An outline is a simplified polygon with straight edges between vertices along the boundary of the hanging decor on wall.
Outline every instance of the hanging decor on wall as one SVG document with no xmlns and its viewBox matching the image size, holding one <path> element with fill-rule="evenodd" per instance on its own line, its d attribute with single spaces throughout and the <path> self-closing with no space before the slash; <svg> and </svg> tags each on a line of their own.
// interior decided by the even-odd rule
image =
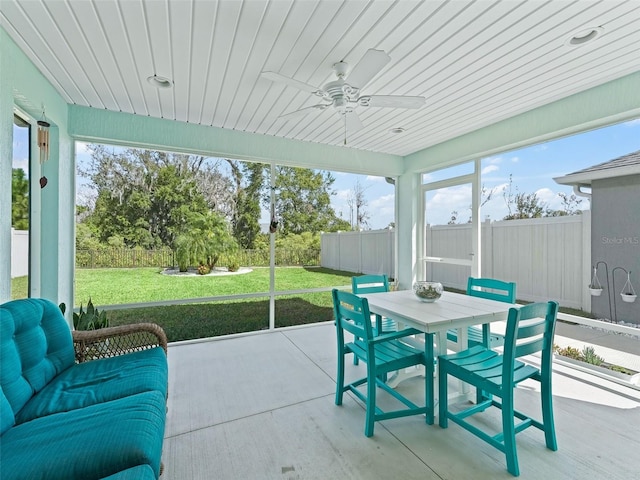
<svg viewBox="0 0 640 480">
<path fill-rule="evenodd" d="M 38 128 L 37 131 L 37 143 L 40 150 L 39 161 L 42 166 L 49 158 L 49 133 L 50 123 L 47 121 L 43 104 L 42 109 L 42 119 L 37 121 Z M 43 175 L 39 181 L 41 188 L 43 188 L 48 184 L 48 179 Z"/>
<path fill-rule="evenodd" d="M 37 121 L 38 128 L 37 133 L 37 142 L 40 149 L 40 164 L 42 164 L 49 159 L 49 133 L 50 123 L 48 123 L 46 117 L 45 112 L 43 106 L 42 119 Z"/>
</svg>

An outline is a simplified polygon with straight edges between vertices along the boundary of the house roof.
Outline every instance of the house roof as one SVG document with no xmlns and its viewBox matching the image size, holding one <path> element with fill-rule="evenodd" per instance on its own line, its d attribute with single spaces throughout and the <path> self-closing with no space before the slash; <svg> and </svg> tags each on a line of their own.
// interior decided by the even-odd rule
<svg viewBox="0 0 640 480">
<path fill-rule="evenodd" d="M 640 174 L 640 150 L 630 153 L 612 160 L 608 161 L 574 172 L 562 177 L 553 178 L 557 183 L 567 185 L 591 185 L 592 180 L 596 180 L 631 175 Z"/>
</svg>

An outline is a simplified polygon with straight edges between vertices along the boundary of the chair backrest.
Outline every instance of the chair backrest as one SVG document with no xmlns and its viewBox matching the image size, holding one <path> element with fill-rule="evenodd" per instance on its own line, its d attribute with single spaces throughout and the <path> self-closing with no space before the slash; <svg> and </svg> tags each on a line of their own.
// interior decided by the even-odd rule
<svg viewBox="0 0 640 480">
<path fill-rule="evenodd" d="M 467 295 L 479 297 L 510 303 L 515 303 L 516 297 L 516 284 L 513 282 L 507 282 L 490 278 L 479 278 L 469 277 L 467 285 Z"/>
<path fill-rule="evenodd" d="M 385 292 L 389 291 L 389 284 L 387 274 L 371 274 L 369 275 L 356 276 L 352 277 L 352 292 L 355 294 L 363 294 Z"/>
<path fill-rule="evenodd" d="M 541 372 L 543 376 L 550 375 L 553 347 L 553 340 L 558 309 L 558 303 L 553 301 L 529 304 L 518 308 L 511 308 L 508 316 L 503 354 L 504 358 L 503 369 L 503 385 L 513 382 L 513 366 L 516 358 L 541 351 Z"/>
<path fill-rule="evenodd" d="M 367 300 L 349 292 L 333 289 L 332 292 L 334 311 L 338 333 L 339 341 L 343 341 L 343 329 L 351 333 L 357 338 L 367 341 L 374 337 L 373 332 L 369 308 Z"/>
</svg>

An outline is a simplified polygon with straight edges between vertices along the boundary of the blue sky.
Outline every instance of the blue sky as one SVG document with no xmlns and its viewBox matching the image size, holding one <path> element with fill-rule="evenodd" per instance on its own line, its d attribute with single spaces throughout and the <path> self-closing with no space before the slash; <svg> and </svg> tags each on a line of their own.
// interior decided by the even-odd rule
<svg viewBox="0 0 640 480">
<path fill-rule="evenodd" d="M 551 208 L 560 208 L 559 192 L 572 193 L 572 188 L 556 184 L 553 179 L 618 157 L 640 149 L 640 118 L 611 126 L 496 155 L 482 159 L 482 184 L 488 190 L 494 190 L 494 197 L 482 208 L 482 217 L 501 220 L 508 212 L 502 193 L 512 175 L 514 189 L 523 193 L 534 193 Z M 394 187 L 386 182 L 384 178 L 333 172 L 335 178 L 332 202 L 337 214 L 349 222 L 351 216 L 348 201 L 358 181 L 363 189 L 367 204 L 365 208 L 369 215 L 368 228 L 375 229 L 386 228 L 394 219 Z M 459 221 L 466 222 L 470 214 L 470 186 L 462 186 L 428 195 L 427 219 L 430 224 L 447 223 L 453 210 L 458 211 Z M 26 168 L 27 163 L 27 138 L 14 127 L 14 167 Z M 79 162 L 90 159 L 85 144 L 78 144 L 77 151 Z M 458 175 L 469 172 L 469 166 L 449 170 Z M 428 179 L 442 179 L 443 174 L 429 175 Z M 586 199 L 579 205 L 583 209 L 590 208 Z M 269 218 L 265 215 L 264 222 Z"/>
<path fill-rule="evenodd" d="M 634 120 L 496 155 L 482 159 L 482 183 L 486 190 L 494 190 L 493 198 L 481 209 L 483 219 L 488 216 L 492 220 L 501 220 L 508 212 L 502 193 L 512 175 L 513 189 L 523 193 L 534 193 L 552 209 L 559 209 L 561 205 L 558 193 L 563 192 L 569 195 L 573 193 L 571 187 L 559 185 L 552 179 L 640 150 L 640 119 Z M 430 224 L 443 224 L 449 221 L 452 211 L 458 211 L 459 222 L 466 222 L 470 215 L 470 185 L 457 187 L 428 196 L 427 219 Z M 360 176 L 361 182 L 365 185 L 368 202 L 367 210 L 370 214 L 370 229 L 385 228 L 393 219 L 394 189 L 382 179 Z M 343 211 L 348 215 L 348 208 L 345 202 L 348 190 L 356 183 L 353 175 L 336 174 L 335 186 L 338 192 L 334 200 L 337 212 Z M 454 176 L 470 173 L 472 167 L 464 166 L 446 170 Z M 446 175 L 428 175 L 429 181 L 442 180 Z M 589 209 L 589 202 L 585 198 L 580 205 L 580 209 Z"/>
</svg>

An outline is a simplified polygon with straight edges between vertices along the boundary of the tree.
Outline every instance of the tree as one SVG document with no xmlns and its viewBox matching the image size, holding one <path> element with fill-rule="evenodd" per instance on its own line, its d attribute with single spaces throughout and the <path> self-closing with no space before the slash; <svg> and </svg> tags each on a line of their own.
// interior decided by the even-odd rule
<svg viewBox="0 0 640 480">
<path fill-rule="evenodd" d="M 13 168 L 12 171 L 12 227 L 18 230 L 29 230 L 29 183 L 27 178 L 23 169 L 19 168 Z"/>
<path fill-rule="evenodd" d="M 346 230 L 350 229 L 349 222 L 339 218 L 331 206 L 330 197 L 336 193 L 330 189 L 335 179 L 329 172 L 293 167 L 278 166 L 276 170 L 275 186 L 276 190 L 276 210 L 281 226 L 279 231 L 285 235 L 295 233 Z M 265 202 L 268 202 L 268 196 L 265 196 Z"/>
<path fill-rule="evenodd" d="M 236 214 L 232 222 L 233 233 L 240 247 L 246 249 L 251 249 L 256 248 L 256 243 L 260 230 L 260 226 L 259 222 L 261 214 L 260 203 L 260 195 L 264 185 L 264 173 L 265 165 L 257 163 L 246 163 L 244 166 L 244 177 L 247 179 L 246 186 L 239 185 L 237 192 L 236 203 Z"/>
<path fill-rule="evenodd" d="M 176 236 L 183 229 L 191 215 L 195 213 L 205 214 L 208 210 L 204 197 L 197 187 L 194 180 L 186 179 L 178 175 L 176 166 L 168 165 L 147 173 L 142 181 L 120 186 L 117 196 L 106 189 L 99 190 L 94 211 L 90 218 L 101 242 L 107 242 L 110 237 L 120 236 L 128 247 L 141 246 L 147 248 L 166 246 L 173 248 Z"/>
<path fill-rule="evenodd" d="M 205 265 L 210 269 L 214 268 L 222 254 L 235 251 L 237 244 L 231 233 L 227 222 L 221 215 L 210 211 L 203 214 L 195 213 L 191 215 L 183 232 L 179 234 L 175 242 L 176 246 L 176 257 L 181 271 L 186 271 L 188 266 Z"/>
<path fill-rule="evenodd" d="M 503 219 L 504 220 L 535 218 L 542 218 L 548 209 L 546 204 L 539 199 L 535 193 L 528 194 L 517 192 L 518 188 L 513 186 L 512 174 L 509 178 L 509 184 L 502 193 L 509 212 Z"/>
<path fill-rule="evenodd" d="M 582 212 L 579 207 L 582 202 L 582 199 L 578 199 L 575 194 L 568 195 L 563 192 L 559 192 L 558 195 L 561 199 L 562 204 L 562 208 L 559 210 L 548 210 L 547 215 L 548 216 L 556 217 L 557 216 L 580 215 Z"/>
<path fill-rule="evenodd" d="M 366 190 L 357 179 L 353 189 L 349 194 L 347 200 L 347 204 L 350 208 L 350 221 L 352 229 L 355 230 L 360 231 L 362 227 L 368 226 L 368 221 L 370 217 L 368 213 L 365 209 L 367 202 L 364 194 Z M 355 211 L 355 223 L 354 220 L 354 209 Z"/>
<path fill-rule="evenodd" d="M 91 180 L 97 192 L 95 205 L 88 221 L 94 225 L 96 234 L 101 242 L 106 242 L 111 237 L 121 237 L 126 246 L 140 246 L 148 248 L 163 246 L 173 247 L 176 236 L 186 223 L 188 217 L 193 213 L 205 213 L 212 209 L 229 220 L 233 217 L 236 207 L 234 187 L 230 179 L 219 171 L 221 161 L 207 162 L 205 157 L 135 149 L 116 150 L 103 145 L 91 145 L 92 159 L 91 165 L 81 170 L 80 174 Z"/>
<path fill-rule="evenodd" d="M 529 194 L 521 193 L 517 193 L 514 198 L 512 206 L 509 208 L 510 214 L 504 217 L 504 220 L 539 218 L 545 216 L 545 212 L 548 210 L 545 203 L 539 200 L 536 193 Z"/>
</svg>

